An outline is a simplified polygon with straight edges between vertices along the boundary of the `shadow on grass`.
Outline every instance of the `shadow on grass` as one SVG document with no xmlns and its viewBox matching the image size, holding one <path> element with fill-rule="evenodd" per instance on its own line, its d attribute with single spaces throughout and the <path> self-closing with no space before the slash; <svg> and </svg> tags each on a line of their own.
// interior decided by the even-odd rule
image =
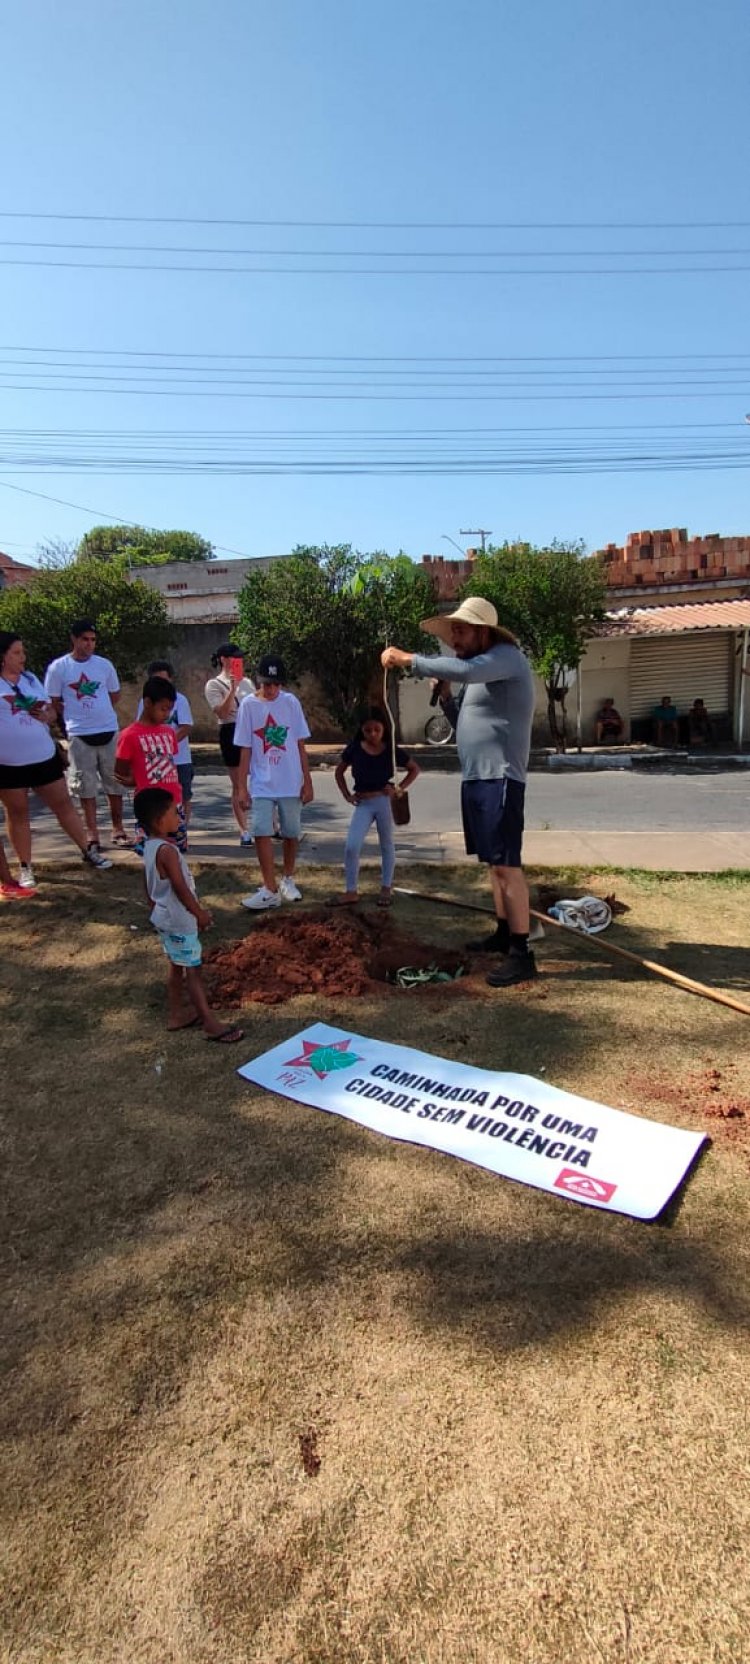
<svg viewBox="0 0 750 1664">
<path fill-rule="evenodd" d="M 708 1244 L 695 1239 L 669 1238 L 643 1230 L 636 1241 L 602 1240 L 596 1220 L 575 1230 L 504 1240 L 480 1232 L 458 1237 L 435 1233 L 396 1256 L 401 1268 L 416 1276 L 417 1294 L 407 1301 L 410 1309 L 426 1329 L 447 1329 L 470 1336 L 495 1353 L 548 1344 L 571 1333 L 592 1332 L 624 1297 L 651 1291 L 697 1303 L 709 1318 L 727 1327 L 746 1329 L 750 1316 L 750 1299 L 737 1285 L 732 1267 Z"/>
</svg>

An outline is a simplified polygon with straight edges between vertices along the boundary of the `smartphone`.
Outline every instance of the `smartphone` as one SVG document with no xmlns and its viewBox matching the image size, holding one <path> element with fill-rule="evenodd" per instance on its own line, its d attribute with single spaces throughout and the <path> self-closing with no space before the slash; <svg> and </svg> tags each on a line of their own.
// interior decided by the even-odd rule
<svg viewBox="0 0 750 1664">
<path fill-rule="evenodd" d="M 235 683 L 239 683 L 244 678 L 244 662 L 242 658 L 234 658 L 229 660 L 229 672 Z"/>
</svg>

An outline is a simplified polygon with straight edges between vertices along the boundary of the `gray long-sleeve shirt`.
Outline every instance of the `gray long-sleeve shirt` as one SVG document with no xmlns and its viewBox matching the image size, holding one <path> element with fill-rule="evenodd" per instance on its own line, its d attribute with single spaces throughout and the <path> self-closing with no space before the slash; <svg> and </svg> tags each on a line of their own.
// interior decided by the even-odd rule
<svg viewBox="0 0 750 1664">
<path fill-rule="evenodd" d="M 509 777 L 522 783 L 526 780 L 535 698 L 532 670 L 524 654 L 516 646 L 503 642 L 476 657 L 463 659 L 449 655 L 430 657 L 414 654 L 411 672 L 418 678 L 433 677 L 465 685 L 457 705 L 456 741 L 464 780 L 483 780 Z"/>
</svg>

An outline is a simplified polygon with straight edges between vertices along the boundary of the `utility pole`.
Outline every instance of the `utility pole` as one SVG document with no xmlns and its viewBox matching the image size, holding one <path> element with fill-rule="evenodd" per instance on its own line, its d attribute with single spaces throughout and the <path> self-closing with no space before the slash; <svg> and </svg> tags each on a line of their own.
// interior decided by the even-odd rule
<svg viewBox="0 0 750 1664">
<path fill-rule="evenodd" d="M 485 553 L 486 539 L 492 534 L 489 530 L 480 528 L 473 530 L 460 530 L 460 535 L 468 537 L 479 537 L 481 540 L 481 552 Z"/>
</svg>

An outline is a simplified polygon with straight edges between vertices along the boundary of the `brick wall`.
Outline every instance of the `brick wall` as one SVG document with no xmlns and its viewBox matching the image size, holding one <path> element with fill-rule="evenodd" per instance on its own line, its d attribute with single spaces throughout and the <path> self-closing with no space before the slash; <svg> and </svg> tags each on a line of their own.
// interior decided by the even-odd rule
<svg viewBox="0 0 750 1664">
<path fill-rule="evenodd" d="M 457 600 L 460 588 L 472 577 L 474 550 L 469 550 L 464 561 L 444 557 L 440 555 L 423 555 L 421 563 L 426 569 L 435 583 L 438 603 L 453 602 Z"/>
<path fill-rule="evenodd" d="M 608 590 L 675 584 L 708 583 L 735 578 L 750 581 L 750 536 L 723 537 L 718 534 L 689 538 L 686 528 L 630 533 L 624 547 L 611 544 L 595 553 L 604 565 Z"/>
</svg>

